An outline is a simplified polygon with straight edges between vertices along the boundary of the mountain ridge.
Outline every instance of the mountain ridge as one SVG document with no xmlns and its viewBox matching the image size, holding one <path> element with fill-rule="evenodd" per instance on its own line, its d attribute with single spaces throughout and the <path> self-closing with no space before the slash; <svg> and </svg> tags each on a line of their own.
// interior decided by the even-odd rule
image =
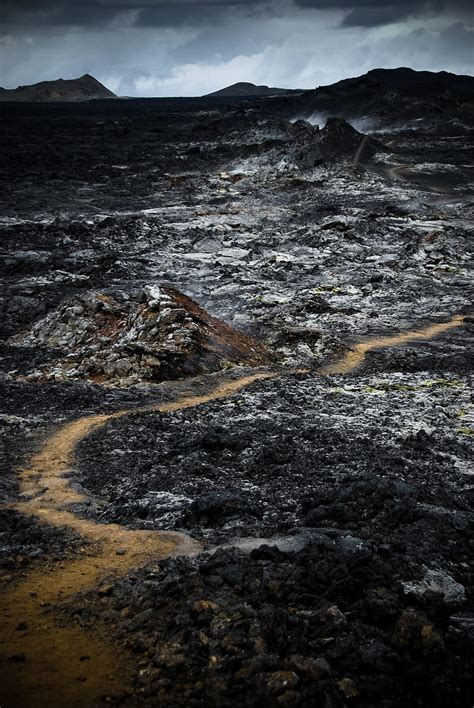
<svg viewBox="0 0 474 708">
<path fill-rule="evenodd" d="M 264 85 L 257 85 L 250 82 L 238 82 L 208 94 L 202 97 L 216 97 L 220 96 L 239 97 L 260 97 L 271 96 L 295 93 L 299 91 L 299 89 L 290 89 L 271 87 Z"/>
<path fill-rule="evenodd" d="M 44 81 L 29 85 L 21 85 L 14 89 L 6 89 L 0 86 L 0 101 L 23 102 L 78 102 L 101 98 L 117 98 L 116 95 L 90 74 L 87 73 L 75 79 L 64 79 L 60 78 L 56 80 Z"/>
<path fill-rule="evenodd" d="M 421 86 L 425 91 L 436 92 L 441 89 L 452 88 L 459 90 L 474 90 L 474 76 L 458 74 L 445 71 L 435 72 L 422 70 L 418 71 L 407 67 L 398 67 L 396 68 L 375 68 L 359 76 L 344 79 L 327 86 L 319 86 L 316 90 L 327 88 L 343 88 L 356 85 L 364 81 L 379 83 L 389 88 L 402 89 L 407 93 L 412 93 L 416 96 Z"/>
</svg>

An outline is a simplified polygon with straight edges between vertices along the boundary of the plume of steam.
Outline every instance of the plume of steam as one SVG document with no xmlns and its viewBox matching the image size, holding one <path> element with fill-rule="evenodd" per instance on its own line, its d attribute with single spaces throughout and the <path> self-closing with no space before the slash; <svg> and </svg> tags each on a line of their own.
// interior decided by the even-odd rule
<svg viewBox="0 0 474 708">
<path fill-rule="evenodd" d="M 356 131 L 366 134 L 392 132 L 399 130 L 403 130 L 407 128 L 405 125 L 401 126 L 382 127 L 377 119 L 372 116 L 365 116 L 359 117 L 342 115 L 338 117 L 344 118 Z M 289 122 L 294 123 L 299 120 L 303 120 L 314 126 L 316 125 L 323 128 L 326 123 L 328 118 L 335 117 L 332 113 L 314 111 L 310 114 L 301 114 L 293 117 Z"/>
</svg>

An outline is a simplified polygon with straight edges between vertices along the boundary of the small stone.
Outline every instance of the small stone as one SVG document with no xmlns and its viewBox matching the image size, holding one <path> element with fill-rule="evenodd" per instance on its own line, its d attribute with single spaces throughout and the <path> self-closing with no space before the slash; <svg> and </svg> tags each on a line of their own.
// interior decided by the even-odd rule
<svg viewBox="0 0 474 708">
<path fill-rule="evenodd" d="M 301 694 L 297 691 L 289 690 L 291 691 L 286 691 L 281 695 L 277 699 L 277 704 L 283 706 L 291 707 L 292 706 L 296 706 L 300 705 L 301 701 Z"/>
<path fill-rule="evenodd" d="M 277 695 L 282 693 L 288 689 L 294 688 L 299 682 L 299 678 L 295 672 L 291 671 L 277 671 L 269 674 L 266 682 L 269 692 L 274 695 Z"/>
<path fill-rule="evenodd" d="M 10 655 L 8 658 L 9 661 L 16 663 L 24 663 L 26 660 L 26 655 L 22 653 L 17 653 L 19 654 Z"/>
<path fill-rule="evenodd" d="M 218 610 L 218 605 L 214 602 L 210 600 L 199 600 L 194 602 L 193 606 L 196 611 L 200 612 L 210 612 L 208 611 L 214 612 Z"/>
<path fill-rule="evenodd" d="M 90 660 L 90 656 L 88 655 L 81 655 L 80 658 L 81 663 L 83 661 L 85 661 Z"/>
<path fill-rule="evenodd" d="M 103 585 L 98 591 L 99 595 L 104 596 L 109 596 L 113 594 L 113 585 L 109 584 L 107 585 Z"/>
<path fill-rule="evenodd" d="M 346 624 L 347 620 L 343 612 L 335 605 L 328 608 L 325 612 L 325 618 L 329 621 L 337 625 L 342 624 Z"/>
<path fill-rule="evenodd" d="M 17 625 L 16 630 L 19 631 L 23 631 L 27 629 L 28 629 L 28 624 L 25 622 L 21 622 Z"/>
<path fill-rule="evenodd" d="M 329 674 L 331 670 L 329 664 L 324 657 L 319 657 L 315 658 L 296 655 L 289 656 L 289 664 L 298 674 L 310 680 L 318 680 L 323 676 Z"/>
<path fill-rule="evenodd" d="M 116 555 L 120 556 L 124 556 L 126 554 L 126 550 L 122 548 L 120 548 L 116 550 Z"/>
<path fill-rule="evenodd" d="M 257 637 L 254 642 L 254 649 L 257 654 L 263 654 L 267 652 L 268 650 L 267 645 L 265 641 L 262 637 Z"/>
<path fill-rule="evenodd" d="M 346 678 L 341 679 L 338 683 L 339 688 L 345 697 L 349 699 L 355 698 L 360 694 L 354 683 L 351 679 L 346 677 Z"/>
<path fill-rule="evenodd" d="M 420 598 L 429 598 L 430 593 L 435 593 L 440 596 L 446 605 L 454 605 L 461 603 L 465 600 L 465 588 L 454 580 L 450 575 L 443 571 L 433 570 L 427 570 L 424 577 L 421 581 L 402 582 L 403 591 L 407 594 L 413 594 Z"/>
</svg>

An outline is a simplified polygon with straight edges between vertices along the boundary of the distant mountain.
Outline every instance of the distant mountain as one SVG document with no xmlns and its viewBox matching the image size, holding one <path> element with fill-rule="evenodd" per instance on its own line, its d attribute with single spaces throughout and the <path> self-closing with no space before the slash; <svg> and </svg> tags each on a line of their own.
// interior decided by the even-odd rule
<svg viewBox="0 0 474 708">
<path fill-rule="evenodd" d="M 20 86 L 16 89 L 8 90 L 0 87 L 0 101 L 27 102 L 78 102 L 104 98 L 116 98 L 116 95 L 107 88 L 91 75 L 85 74 L 79 78 L 68 80 L 60 79 L 52 81 L 44 81 L 32 85 Z"/>
<path fill-rule="evenodd" d="M 410 68 L 401 67 L 393 69 L 374 69 L 359 77 L 346 79 L 332 85 L 331 89 L 342 90 L 349 88 L 357 88 L 363 85 L 377 84 L 400 91 L 407 95 L 420 96 L 420 91 L 423 96 L 439 94 L 446 90 L 461 92 L 472 92 L 474 88 L 474 76 L 459 75 L 443 71 L 439 72 L 421 71 L 416 71 Z"/>
<path fill-rule="evenodd" d="M 239 82 L 206 95 L 206 97 L 227 97 L 258 98 L 268 96 L 272 96 L 293 93 L 298 90 L 292 89 L 287 89 L 270 87 L 263 85 L 258 86 L 252 83 L 246 82 Z"/>
<path fill-rule="evenodd" d="M 463 125 L 472 125 L 474 120 L 474 77 L 446 72 L 417 71 L 403 67 L 392 69 L 374 69 L 361 76 L 342 80 L 334 84 L 288 95 L 279 95 L 272 100 L 270 105 L 264 100 L 258 105 L 259 110 L 287 119 L 301 118 L 320 125 L 324 124 L 327 117 L 334 116 L 342 117 L 350 123 L 359 118 L 363 120 L 359 125 L 362 131 L 395 124 L 409 128 L 417 127 L 414 122 L 422 119 L 426 123 L 437 118 L 453 121 L 452 129 L 461 129 Z"/>
</svg>

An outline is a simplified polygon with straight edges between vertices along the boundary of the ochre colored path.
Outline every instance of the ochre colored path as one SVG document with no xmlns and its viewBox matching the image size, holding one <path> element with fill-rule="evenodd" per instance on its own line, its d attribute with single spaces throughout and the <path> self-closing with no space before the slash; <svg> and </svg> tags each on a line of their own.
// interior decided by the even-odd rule
<svg viewBox="0 0 474 708">
<path fill-rule="evenodd" d="M 48 609 L 48 605 L 57 605 L 81 591 L 95 588 L 104 577 L 117 578 L 151 560 L 155 561 L 174 555 L 194 554 L 200 550 L 200 545 L 182 533 L 130 530 L 115 524 L 106 525 L 77 517 L 68 507 L 84 500 L 83 495 L 72 489 L 67 474 L 73 469 L 75 448 L 79 441 L 111 420 L 120 418 L 132 412 L 168 412 L 188 408 L 229 396 L 254 381 L 275 376 L 265 371 L 223 383 L 205 395 L 181 398 L 171 403 L 147 406 L 109 414 L 88 416 L 65 424 L 48 438 L 41 449 L 20 472 L 21 493 L 24 498 L 14 506 L 25 515 L 33 516 L 53 526 L 70 528 L 78 532 L 88 543 L 83 555 L 72 560 L 68 559 L 43 571 L 35 570 L 17 585 L 2 595 L 0 608 L 0 708 L 49 708 L 90 707 L 104 695 L 124 692 L 132 686 L 133 670 L 129 658 L 120 654 L 112 642 L 106 641 L 100 632 L 86 632 L 75 622 L 66 623 Z M 11 660 L 15 655 L 18 660 L 23 654 L 26 661 Z"/>
<path fill-rule="evenodd" d="M 65 424 L 48 438 L 39 452 L 32 457 L 28 466 L 20 470 L 21 499 L 14 507 L 22 513 L 37 518 L 52 526 L 73 528 L 87 543 L 82 554 L 42 570 L 34 570 L 26 578 L 3 594 L 0 606 L 0 708 L 89 708 L 105 695 L 125 692 L 132 687 L 134 668 L 129 656 L 120 653 L 115 645 L 104 637 L 104 628 L 85 631 L 78 623 L 65 621 L 60 614 L 47 608 L 65 602 L 80 591 L 92 589 L 108 578 L 112 580 L 152 560 L 156 561 L 173 555 L 194 554 L 200 551 L 200 545 L 182 533 L 130 530 L 115 524 L 106 525 L 77 517 L 70 509 L 70 505 L 84 501 L 84 496 L 71 488 L 68 473 L 73 470 L 75 449 L 79 441 L 111 420 L 137 412 L 169 412 L 193 407 L 231 395 L 255 381 L 276 377 L 277 373 L 261 372 L 223 383 L 205 395 L 182 397 L 170 403 L 146 406 L 109 414 L 88 416 Z M 424 329 L 370 340 L 359 344 L 337 361 L 319 371 L 321 375 L 346 374 L 360 365 L 368 352 L 381 347 L 391 347 L 412 341 L 426 340 L 463 323 L 463 317 L 455 317 L 448 322 L 433 325 Z"/>
<path fill-rule="evenodd" d="M 396 166 L 386 169 L 386 175 L 392 179 L 399 180 L 404 180 L 403 173 L 411 168 L 409 165 L 400 165 Z"/>
<path fill-rule="evenodd" d="M 319 370 L 319 373 L 324 375 L 343 374 L 348 374 L 359 366 L 364 360 L 368 352 L 376 349 L 392 347 L 411 342 L 427 340 L 431 339 L 444 332 L 463 325 L 465 319 L 461 316 L 456 316 L 447 322 L 434 324 L 422 329 L 404 332 L 389 336 L 373 338 L 369 340 L 354 345 L 345 355 L 335 362 Z"/>
</svg>

